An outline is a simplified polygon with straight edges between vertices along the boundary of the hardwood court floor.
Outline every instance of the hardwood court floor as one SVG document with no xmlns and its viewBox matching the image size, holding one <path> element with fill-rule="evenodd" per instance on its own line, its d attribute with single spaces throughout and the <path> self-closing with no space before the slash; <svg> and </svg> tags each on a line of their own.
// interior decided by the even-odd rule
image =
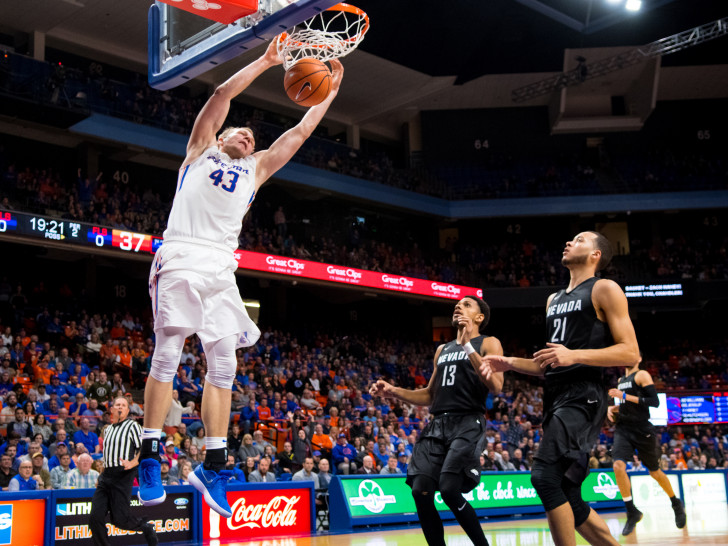
<svg viewBox="0 0 728 546">
<path fill-rule="evenodd" d="M 687 526 L 682 530 L 675 528 L 672 510 L 657 509 L 645 510 L 644 518 L 630 536 L 623 537 L 620 532 L 625 522 L 625 514 L 621 512 L 601 513 L 612 533 L 621 544 L 660 545 L 700 544 L 705 545 L 728 545 L 728 504 L 707 504 L 687 508 Z M 302 538 L 289 538 L 239 542 L 248 546 L 422 546 L 427 544 L 418 526 L 404 529 L 381 529 L 350 534 L 324 535 Z M 483 523 L 483 528 L 491 546 L 530 546 L 553 545 L 545 518 L 535 519 L 516 518 Z M 457 524 L 445 527 L 447 546 L 468 546 L 472 544 Z M 577 544 L 588 544 L 577 535 Z"/>
</svg>

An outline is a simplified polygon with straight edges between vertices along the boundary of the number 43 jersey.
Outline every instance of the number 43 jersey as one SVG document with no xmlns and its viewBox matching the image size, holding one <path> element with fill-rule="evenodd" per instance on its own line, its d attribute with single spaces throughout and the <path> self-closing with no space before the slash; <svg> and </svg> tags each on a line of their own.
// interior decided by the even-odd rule
<svg viewBox="0 0 728 546">
<path fill-rule="evenodd" d="M 436 362 L 437 366 L 434 382 L 432 402 L 430 412 L 434 415 L 440 415 L 444 413 L 450 413 L 467 414 L 474 413 L 482 415 L 486 413 L 486 401 L 489 390 L 476 372 L 462 346 L 453 340 L 444 345 Z M 472 346 L 479 354 L 485 336 L 479 336 L 470 340 Z"/>
<path fill-rule="evenodd" d="M 216 246 L 224 246 L 235 252 L 238 247 L 238 239 L 243 219 L 255 196 L 255 179 L 256 159 L 251 156 L 241 159 L 232 159 L 215 146 L 209 148 L 193 162 L 180 169 L 176 192 L 164 236 L 164 240 L 194 242 Z"/>
<path fill-rule="evenodd" d="M 581 283 L 570 292 L 562 289 L 554 296 L 547 309 L 546 319 L 548 342 L 563 345 L 569 349 L 599 349 L 613 345 L 613 339 L 607 323 L 600 320 L 592 302 L 592 290 L 599 277 L 593 277 Z M 546 383 L 566 381 L 601 381 L 601 368 L 580 364 L 576 364 L 568 367 L 547 368 L 545 372 Z"/>
</svg>

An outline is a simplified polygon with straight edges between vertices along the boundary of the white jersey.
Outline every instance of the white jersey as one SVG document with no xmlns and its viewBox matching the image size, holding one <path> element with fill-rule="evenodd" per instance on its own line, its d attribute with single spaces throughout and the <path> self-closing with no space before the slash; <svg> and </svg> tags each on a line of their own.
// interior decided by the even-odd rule
<svg viewBox="0 0 728 546">
<path fill-rule="evenodd" d="M 223 246 L 235 251 L 238 247 L 238 237 L 241 230 L 243 219 L 255 196 L 255 178 L 256 160 L 251 156 L 241 159 L 233 159 L 215 146 L 209 148 L 194 161 L 180 170 L 176 192 L 164 236 L 165 241 L 195 242 L 215 246 Z"/>
</svg>

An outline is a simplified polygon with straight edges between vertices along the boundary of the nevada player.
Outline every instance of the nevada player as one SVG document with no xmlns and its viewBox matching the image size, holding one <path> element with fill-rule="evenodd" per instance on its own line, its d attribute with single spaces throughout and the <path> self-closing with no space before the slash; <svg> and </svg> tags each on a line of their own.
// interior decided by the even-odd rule
<svg viewBox="0 0 728 546">
<path fill-rule="evenodd" d="M 444 528 L 434 502 L 435 492 L 439 490 L 443 499 L 475 546 L 488 545 L 474 509 L 461 495 L 477 487 L 480 481 L 479 458 L 485 439 L 485 423 L 486 401 L 489 392 L 496 394 L 500 392 L 503 382 L 503 374 L 497 373 L 484 380 L 479 373 L 482 354 L 502 355 L 502 348 L 498 339 L 480 334 L 490 319 L 490 309 L 483 300 L 474 296 L 466 296 L 456 304 L 453 316 L 453 326 L 458 328 L 457 339 L 439 347 L 434 358 L 435 369 L 427 387 L 413 391 L 396 387 L 380 379 L 369 388 L 371 395 L 394 398 L 416 405 L 430 405 L 431 421 L 422 432 L 415 445 L 407 473 L 407 483 L 410 485 L 424 535 L 430 546 L 445 546 Z"/>
<path fill-rule="evenodd" d="M 596 441 L 607 412 L 607 400 L 600 367 L 636 365 L 640 357 L 635 332 L 628 313 L 627 299 L 620 287 L 612 281 L 596 277 L 595 273 L 608 265 L 612 255 L 609 241 L 601 234 L 589 231 L 580 233 L 567 243 L 561 262 L 570 272 L 569 286 L 550 297 L 547 304 L 548 347 L 535 353 L 533 359 L 484 356 L 481 371 L 487 379 L 493 373 L 512 369 L 528 375 L 545 376 L 543 437 L 534 460 L 531 480 L 544 506 L 554 542 L 558 546 L 576 544 L 575 529 L 591 544 L 617 544 L 604 521 L 581 498 L 581 484 L 589 471 L 587 455 Z"/>
<path fill-rule="evenodd" d="M 237 266 L 234 256 L 244 215 L 262 184 L 289 161 L 318 125 L 338 92 L 344 69 L 338 60 L 331 60 L 333 79 L 331 92 L 323 102 L 309 109 L 298 125 L 287 131 L 266 150 L 255 152 L 254 135 L 248 127 L 228 128 L 216 137 L 227 116 L 231 101 L 268 68 L 282 63 L 273 40 L 262 57 L 242 69 L 217 88 L 197 117 L 187 147 L 187 155 L 181 167 L 177 187 L 162 246 L 155 257 L 149 283 L 155 319 L 156 346 L 145 392 L 145 410 L 139 478 L 140 486 L 139 497 L 144 505 L 163 503 L 166 496 L 161 482 L 158 443 L 172 397 L 172 381 L 177 371 L 186 336 L 197 333 L 205 350 L 208 368 L 202 403 L 202 418 L 206 432 L 206 459 L 190 476 L 190 483 L 203 493 L 209 506 L 225 517 L 232 516 L 224 488 L 229 477 L 223 469 L 227 462 L 226 441 L 230 413 L 231 389 L 236 367 L 236 348 L 253 345 L 261 334 L 247 315 L 235 281 L 234 272 Z"/>
</svg>

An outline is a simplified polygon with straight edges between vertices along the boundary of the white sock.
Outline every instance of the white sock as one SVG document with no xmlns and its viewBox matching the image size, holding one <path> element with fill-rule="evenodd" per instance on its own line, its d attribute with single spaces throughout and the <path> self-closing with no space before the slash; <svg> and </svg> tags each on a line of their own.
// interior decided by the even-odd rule
<svg viewBox="0 0 728 546">
<path fill-rule="evenodd" d="M 149 439 L 154 439 L 159 440 L 161 437 L 162 429 L 155 429 L 143 428 L 143 431 L 141 437 L 142 440 Z"/>
<path fill-rule="evenodd" d="M 227 449 L 227 439 L 224 437 L 209 437 L 205 436 L 205 445 L 207 450 L 216 449 Z"/>
<path fill-rule="evenodd" d="M 628 502 L 632 500 L 632 497 L 630 496 L 628 497 L 623 497 L 623 502 Z"/>
</svg>

